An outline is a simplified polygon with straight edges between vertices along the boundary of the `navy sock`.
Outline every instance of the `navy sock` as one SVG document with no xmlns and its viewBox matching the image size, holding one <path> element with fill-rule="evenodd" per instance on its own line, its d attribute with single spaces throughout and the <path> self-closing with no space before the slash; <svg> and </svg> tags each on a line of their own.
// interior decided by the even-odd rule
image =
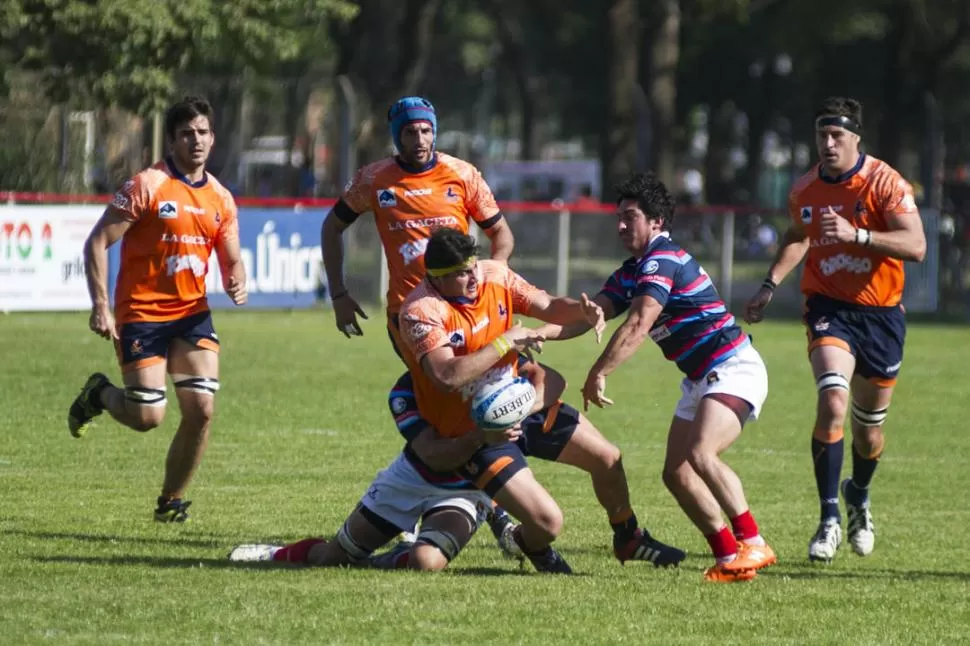
<svg viewBox="0 0 970 646">
<path fill-rule="evenodd" d="M 616 523 L 610 523 L 614 533 L 614 540 L 618 542 L 626 542 L 634 538 L 638 525 L 638 521 L 635 514 L 631 514 L 629 518 L 624 521 Z"/>
<path fill-rule="evenodd" d="M 815 475 L 820 504 L 820 519 L 824 521 L 829 518 L 841 519 L 838 491 L 840 474 L 844 455 L 844 442 L 842 438 L 832 443 L 824 443 L 813 436 L 811 443 Z"/>
<path fill-rule="evenodd" d="M 852 477 L 845 491 L 847 502 L 857 506 L 863 505 L 868 499 L 868 489 L 879 461 L 878 457 L 871 459 L 862 456 L 853 444 L 852 453 Z"/>
</svg>

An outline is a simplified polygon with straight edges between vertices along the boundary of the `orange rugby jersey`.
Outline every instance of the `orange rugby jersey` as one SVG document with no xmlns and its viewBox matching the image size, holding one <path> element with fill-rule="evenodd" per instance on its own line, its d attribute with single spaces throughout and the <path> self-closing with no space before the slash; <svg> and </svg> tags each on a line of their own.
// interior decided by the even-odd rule
<svg viewBox="0 0 970 646">
<path fill-rule="evenodd" d="M 407 351 L 413 355 L 418 366 L 411 370 L 419 412 L 444 437 L 459 437 L 476 428 L 470 416 L 470 400 L 479 385 L 508 374 L 517 375 L 517 353 L 511 350 L 481 377 L 458 391 L 441 391 L 426 374 L 420 364 L 422 358 L 432 350 L 450 345 L 458 356 L 471 354 L 486 346 L 513 326 L 512 315 L 518 313 L 527 315 L 540 289 L 532 285 L 501 262 L 482 259 L 478 264 L 479 285 L 477 298 L 473 303 L 461 304 L 447 301 L 426 282 L 421 282 L 404 301 L 400 314 L 401 330 Z"/>
<path fill-rule="evenodd" d="M 807 296 L 818 294 L 853 304 L 885 307 L 898 305 L 902 297 L 905 275 L 903 261 L 888 257 L 870 248 L 851 243 L 841 243 L 821 235 L 822 210 L 830 207 L 857 227 L 879 232 L 888 230 L 887 216 L 919 217 L 911 186 L 889 164 L 870 156 L 864 156 L 860 168 L 841 182 L 827 181 L 821 178 L 817 167 L 796 182 L 790 194 L 789 211 L 794 224 L 808 235 L 810 242 L 801 283 L 801 291 Z"/>
<path fill-rule="evenodd" d="M 438 162 L 426 171 L 415 173 L 404 170 L 393 157 L 360 168 L 341 198 L 356 213 L 372 211 L 387 260 L 389 272 L 387 307 L 390 313 L 397 313 L 406 296 L 424 277 L 424 254 L 431 229 L 445 225 L 468 233 L 470 219 L 486 224 L 499 213 L 494 196 L 478 170 L 467 162 L 443 153 L 436 153 Z"/>
<path fill-rule="evenodd" d="M 129 179 L 114 197 L 109 208 L 133 223 L 122 238 L 120 269 L 115 292 L 115 314 L 117 323 L 148 321 L 159 322 L 179 319 L 208 309 L 205 282 L 210 256 L 217 239 L 229 240 L 238 237 L 237 211 L 232 195 L 208 172 L 200 185 L 193 186 L 180 178 L 180 174 L 164 160 Z"/>
</svg>

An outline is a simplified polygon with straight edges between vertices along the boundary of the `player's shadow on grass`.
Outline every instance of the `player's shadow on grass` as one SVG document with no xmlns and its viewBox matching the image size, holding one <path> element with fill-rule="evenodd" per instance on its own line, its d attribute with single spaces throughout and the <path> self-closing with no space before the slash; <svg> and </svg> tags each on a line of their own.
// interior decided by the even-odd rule
<svg viewBox="0 0 970 646">
<path fill-rule="evenodd" d="M 214 536 L 209 539 L 187 537 L 181 534 L 174 534 L 163 537 L 105 535 L 107 534 L 91 534 L 64 532 L 31 531 L 14 529 L 0 530 L 0 534 L 29 538 L 49 540 L 64 540 L 80 542 L 103 543 L 164 544 L 177 544 L 182 546 L 215 548 L 230 544 L 232 538 Z"/>
<path fill-rule="evenodd" d="M 250 562 L 229 561 L 228 558 L 194 557 L 120 556 L 103 557 L 99 556 L 33 556 L 32 560 L 41 563 L 105 566 L 149 566 L 159 568 L 200 569 L 211 569 L 296 570 L 311 569 L 298 567 L 286 563 L 278 563 L 270 561 Z"/>
<path fill-rule="evenodd" d="M 876 569 L 854 570 L 835 570 L 823 565 L 815 566 L 809 564 L 795 571 L 773 568 L 760 571 L 759 578 L 768 577 L 781 579 L 802 580 L 847 579 L 871 580 L 878 579 L 897 579 L 909 581 L 955 580 L 966 582 L 970 582 L 970 572 Z"/>
</svg>

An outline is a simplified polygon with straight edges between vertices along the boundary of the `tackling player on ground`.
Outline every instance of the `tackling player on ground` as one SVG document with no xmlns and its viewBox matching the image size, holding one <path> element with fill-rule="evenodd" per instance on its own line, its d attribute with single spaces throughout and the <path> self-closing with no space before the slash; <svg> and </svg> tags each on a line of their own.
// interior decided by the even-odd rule
<svg viewBox="0 0 970 646">
<path fill-rule="evenodd" d="M 869 487 L 885 443 L 883 429 L 904 354 L 905 320 L 901 304 L 905 275 L 903 261 L 922 262 L 927 242 L 911 188 L 891 166 L 859 151 L 862 129 L 862 104 L 850 98 L 835 97 L 825 100 L 816 113 L 815 128 L 820 164 L 796 182 L 788 199 L 792 223 L 760 289 L 747 304 L 745 318 L 750 323 L 759 323 L 777 285 L 805 258 L 801 287 L 804 296 L 809 358 L 818 391 L 817 409 L 811 446 L 817 488 L 820 501 L 820 523 L 808 546 L 810 560 L 831 562 L 842 541 L 839 488 L 847 506 L 849 540 L 854 552 L 862 557 L 872 553 L 876 533 L 870 509 Z M 840 484 L 845 416 L 851 406 L 852 428 L 852 475 Z"/>
<path fill-rule="evenodd" d="M 746 421 L 757 418 L 768 393 L 768 379 L 763 361 L 722 301 L 708 275 L 695 259 L 670 238 L 669 229 L 675 216 L 675 200 L 663 183 L 650 174 L 639 174 L 618 187 L 618 234 L 632 256 L 610 277 L 594 301 L 603 308 L 607 319 L 629 312 L 588 374 L 583 390 L 584 403 L 601 406 L 613 404 L 605 395 L 606 377 L 632 357 L 647 337 L 657 342 L 667 359 L 675 362 L 685 376 L 681 384 L 682 397 L 677 406 L 669 429 L 663 480 L 689 518 L 707 539 L 717 563 L 704 573 L 707 580 L 721 583 L 753 579 L 756 570 L 776 562 L 776 557 L 763 538 L 747 504 L 740 479 L 718 456 L 739 438 Z M 550 340 L 571 338 L 589 330 L 582 324 L 565 328 L 541 327 L 538 331 Z M 729 529 L 722 518 L 726 515 L 734 531 Z"/>
<path fill-rule="evenodd" d="M 473 220 L 491 240 L 491 258 L 506 262 L 513 251 L 514 238 L 494 199 L 492 192 L 477 169 L 467 162 L 436 150 L 437 115 L 431 102 L 421 97 L 404 97 L 393 104 L 388 111 L 389 130 L 398 154 L 360 168 L 323 224 L 321 233 L 323 258 L 338 330 L 348 338 L 363 335 L 357 316 L 368 317 L 346 287 L 343 275 L 343 233 L 363 214 L 369 211 L 373 214 L 389 270 L 386 313 L 388 334 L 395 351 L 401 357 L 398 313 L 406 296 L 424 277 L 424 253 L 432 229 L 444 226 L 456 228 L 467 233 Z M 503 535 L 511 531 L 511 520 L 499 507 L 489 517 L 490 528 L 501 546 Z"/>
<path fill-rule="evenodd" d="M 211 252 L 217 250 L 225 290 L 237 306 L 247 302 L 246 272 L 241 259 L 236 206 L 230 193 L 204 168 L 214 141 L 212 108 L 204 98 L 188 97 L 172 106 L 165 115 L 165 132 L 171 155 L 128 180 L 113 199 L 87 239 L 84 250 L 86 272 L 92 303 L 90 330 L 114 342 L 122 373 L 123 387 L 115 387 L 103 373 L 92 373 L 69 409 L 68 424 L 73 437 L 84 437 L 93 418 L 105 410 L 119 423 L 143 433 L 161 424 L 166 408 L 166 372 L 173 381 L 182 418 L 168 451 L 162 488 L 154 516 L 159 522 L 184 522 L 190 502 L 181 499 L 206 449 L 219 381 L 218 360 L 219 343 L 206 299 L 205 279 Z M 120 267 L 112 312 L 108 298 L 108 247 L 122 240 Z"/>
</svg>

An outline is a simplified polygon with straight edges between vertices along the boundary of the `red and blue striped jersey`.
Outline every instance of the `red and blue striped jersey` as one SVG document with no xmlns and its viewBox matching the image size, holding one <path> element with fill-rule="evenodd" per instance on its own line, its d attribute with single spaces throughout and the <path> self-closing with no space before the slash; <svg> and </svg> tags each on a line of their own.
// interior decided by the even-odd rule
<svg viewBox="0 0 970 646">
<path fill-rule="evenodd" d="M 600 293 L 610 299 L 618 316 L 627 310 L 635 298 L 646 296 L 654 298 L 664 308 L 650 330 L 650 336 L 659 346 L 667 359 L 675 362 L 679 369 L 691 380 L 698 380 L 715 367 L 733 356 L 751 341 L 728 310 L 707 273 L 699 263 L 664 232 L 652 240 L 641 257 L 632 257 L 610 276 Z"/>
</svg>

